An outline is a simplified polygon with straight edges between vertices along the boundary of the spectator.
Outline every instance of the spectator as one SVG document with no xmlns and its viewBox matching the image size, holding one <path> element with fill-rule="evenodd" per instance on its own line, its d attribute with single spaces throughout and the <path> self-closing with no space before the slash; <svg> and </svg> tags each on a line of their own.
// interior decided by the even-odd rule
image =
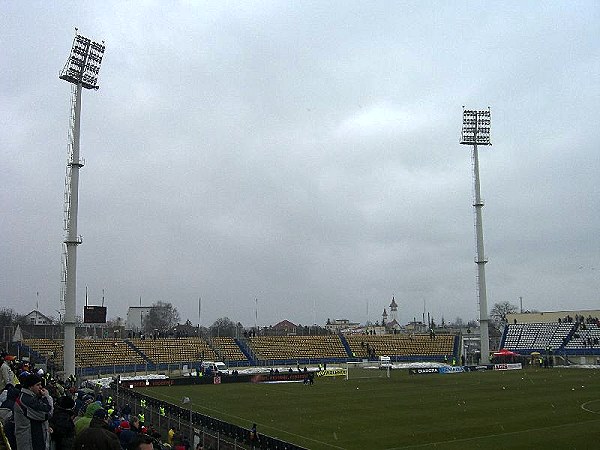
<svg viewBox="0 0 600 450">
<path fill-rule="evenodd" d="M 51 438 L 57 450 L 68 449 L 72 449 L 75 438 L 75 432 L 74 415 L 75 403 L 73 399 L 67 396 L 63 396 L 57 400 L 55 409 L 53 415 L 49 420 L 49 424 L 52 431 L 51 434 Z"/>
<path fill-rule="evenodd" d="M 75 425 L 75 429 L 76 435 L 79 435 L 84 429 L 88 428 L 91 422 L 92 418 L 94 414 L 97 410 L 101 409 L 101 405 L 96 402 L 91 402 L 86 406 L 85 412 L 83 416 L 76 420 Z"/>
<path fill-rule="evenodd" d="M 6 385 L 14 383 L 15 376 L 10 367 L 8 362 L 6 358 L 8 355 L 4 352 L 1 353 L 2 362 L 0 368 L 0 391 L 5 389 Z"/>
<path fill-rule="evenodd" d="M 97 409 L 94 413 L 89 426 L 80 433 L 75 440 L 75 444 L 73 448 L 77 450 L 122 450 L 117 435 L 109 430 L 108 425 L 109 416 L 104 409 Z"/>
<path fill-rule="evenodd" d="M 153 443 L 153 439 L 146 435 L 141 434 L 136 436 L 128 446 L 127 449 L 130 450 L 153 450 L 154 448 Z"/>
<path fill-rule="evenodd" d="M 132 431 L 129 421 L 122 421 L 120 427 L 121 431 L 119 435 L 119 439 L 122 447 L 127 448 L 131 442 L 135 439 L 138 433 Z"/>
<path fill-rule="evenodd" d="M 37 450 L 46 450 L 49 446 L 49 429 L 48 420 L 51 416 L 53 412 L 53 400 L 46 389 L 42 386 L 42 380 L 37 374 L 29 374 L 21 380 L 22 387 L 20 395 L 16 401 L 14 407 L 15 435 L 18 449 Z"/>
<path fill-rule="evenodd" d="M 20 394 L 20 390 L 10 385 L 6 386 L 7 395 L 5 400 L 0 405 L 0 419 L 3 425 L 5 434 L 11 447 L 12 448 L 16 449 L 15 425 L 13 411 L 15 402 Z"/>
</svg>

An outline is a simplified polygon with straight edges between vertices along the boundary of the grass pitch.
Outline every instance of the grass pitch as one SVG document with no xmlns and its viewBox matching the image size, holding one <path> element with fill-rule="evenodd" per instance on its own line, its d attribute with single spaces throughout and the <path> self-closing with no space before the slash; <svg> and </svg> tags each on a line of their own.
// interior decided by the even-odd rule
<svg viewBox="0 0 600 450">
<path fill-rule="evenodd" d="M 233 384 L 144 388 L 143 393 L 177 404 L 183 396 L 189 396 L 196 411 L 249 428 L 253 422 L 258 425 L 258 431 L 312 449 L 487 449 L 600 449 L 600 370 L 555 368 L 494 372 L 409 375 L 406 370 L 392 370 L 390 378 L 364 378 L 345 380 L 341 378 L 317 378 L 313 387 L 298 383 L 270 384 Z"/>
</svg>

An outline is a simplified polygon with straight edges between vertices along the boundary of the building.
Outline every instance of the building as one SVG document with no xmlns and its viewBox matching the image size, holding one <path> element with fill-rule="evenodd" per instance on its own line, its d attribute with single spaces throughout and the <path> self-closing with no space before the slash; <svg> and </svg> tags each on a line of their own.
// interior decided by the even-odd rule
<svg viewBox="0 0 600 450">
<path fill-rule="evenodd" d="M 125 331 L 141 332 L 142 328 L 143 321 L 149 314 L 152 307 L 148 306 L 129 306 L 126 319 Z"/>
<path fill-rule="evenodd" d="M 360 323 L 351 322 L 347 319 L 336 319 L 331 322 L 328 318 L 325 328 L 332 333 L 337 333 L 342 332 L 356 328 L 360 327 Z"/>
<path fill-rule="evenodd" d="M 288 320 L 284 320 L 272 326 L 273 332 L 277 335 L 297 335 L 297 326 Z"/>
<path fill-rule="evenodd" d="M 29 325 L 49 325 L 53 324 L 53 320 L 43 314 L 37 310 L 34 310 L 25 316 L 25 319 Z"/>
</svg>

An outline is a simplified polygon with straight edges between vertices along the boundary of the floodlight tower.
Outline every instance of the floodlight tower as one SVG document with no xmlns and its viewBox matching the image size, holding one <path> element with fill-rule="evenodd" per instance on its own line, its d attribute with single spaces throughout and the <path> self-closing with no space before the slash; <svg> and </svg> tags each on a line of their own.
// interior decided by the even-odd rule
<svg viewBox="0 0 600 450">
<path fill-rule="evenodd" d="M 475 260 L 477 267 L 477 282 L 480 319 L 481 363 L 485 364 L 489 363 L 489 326 L 485 273 L 485 265 L 487 261 L 484 251 L 482 216 L 482 210 L 484 203 L 481 198 L 480 189 L 479 168 L 478 145 L 491 145 L 490 135 L 491 115 L 490 110 L 467 110 L 463 108 L 463 124 L 460 144 L 473 145 L 472 157 L 474 188 L 474 199 L 476 242 L 477 252 Z"/>
<path fill-rule="evenodd" d="M 105 48 L 104 43 L 100 44 L 80 35 L 75 28 L 76 33 L 70 55 L 64 67 L 60 73 L 59 78 L 72 84 L 71 89 L 71 111 L 65 187 L 65 195 L 64 216 L 65 238 L 63 242 L 63 278 L 64 328 L 64 375 L 65 379 L 71 375 L 75 375 L 75 349 L 76 273 L 77 246 L 83 241 L 77 232 L 78 192 L 79 170 L 85 164 L 79 156 L 81 99 L 82 88 L 98 90 L 97 79 Z"/>
</svg>

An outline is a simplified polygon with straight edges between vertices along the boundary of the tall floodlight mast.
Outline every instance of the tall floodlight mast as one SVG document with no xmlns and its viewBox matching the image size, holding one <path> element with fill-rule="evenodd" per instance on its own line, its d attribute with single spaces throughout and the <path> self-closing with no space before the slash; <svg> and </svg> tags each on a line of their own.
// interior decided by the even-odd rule
<svg viewBox="0 0 600 450">
<path fill-rule="evenodd" d="M 75 375 L 76 273 L 77 246 L 83 241 L 77 232 L 78 192 L 79 170 L 85 164 L 79 155 L 81 99 L 82 88 L 98 90 L 97 79 L 105 48 L 104 43 L 100 44 L 78 34 L 77 28 L 70 55 L 64 67 L 60 73 L 59 78 L 72 84 L 71 91 L 71 111 L 65 187 L 64 223 L 65 229 L 65 238 L 63 244 L 63 281 L 62 298 L 64 310 L 64 378 Z"/>
<path fill-rule="evenodd" d="M 481 198 L 480 189 L 479 168 L 478 145 L 491 145 L 490 135 L 491 121 L 491 115 L 490 110 L 467 110 L 463 108 L 463 124 L 460 144 L 473 145 L 472 159 L 473 171 L 475 223 L 477 254 L 475 260 L 477 267 L 477 282 L 480 318 L 481 363 L 485 364 L 489 363 L 489 323 L 485 274 L 485 265 L 487 261 L 484 251 L 482 216 L 482 210 L 484 203 Z"/>
</svg>

